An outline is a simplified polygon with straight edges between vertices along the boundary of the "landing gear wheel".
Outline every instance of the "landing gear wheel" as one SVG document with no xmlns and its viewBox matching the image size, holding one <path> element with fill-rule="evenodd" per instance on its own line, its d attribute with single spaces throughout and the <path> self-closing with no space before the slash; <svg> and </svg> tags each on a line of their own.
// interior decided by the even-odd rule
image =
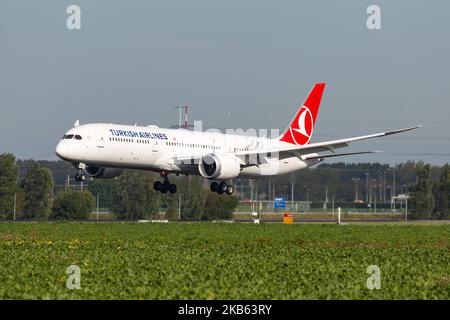
<svg viewBox="0 0 450 320">
<path fill-rule="evenodd" d="M 164 171 L 162 171 L 161 170 L 160 175 L 164 180 L 164 182 L 159 181 L 155 181 L 154 184 L 154 189 L 157 191 L 159 191 L 164 194 L 168 192 L 169 192 L 172 194 L 176 193 L 177 191 L 177 186 L 174 184 L 170 184 L 169 180 L 168 179 L 168 173 Z"/>
<path fill-rule="evenodd" d="M 167 182 L 162 183 L 160 191 L 164 194 L 167 193 L 167 192 L 169 189 L 170 184 L 166 181 Z"/>
<path fill-rule="evenodd" d="M 157 191 L 161 191 L 162 183 L 159 181 L 155 181 L 154 184 L 154 190 Z"/>
<path fill-rule="evenodd" d="M 168 189 L 171 194 L 175 194 L 177 190 L 177 186 L 174 184 L 170 184 Z"/>
<path fill-rule="evenodd" d="M 218 185 L 217 192 L 219 194 L 223 194 L 226 190 L 227 187 L 225 183 L 223 182 L 222 182 Z"/>
<path fill-rule="evenodd" d="M 225 192 L 229 195 L 232 195 L 234 192 L 234 187 L 231 185 L 227 185 L 226 188 Z"/>
<path fill-rule="evenodd" d="M 212 182 L 210 185 L 210 190 L 213 192 L 217 192 L 218 190 L 218 183 L 216 182 Z"/>
<path fill-rule="evenodd" d="M 83 174 L 77 173 L 75 176 L 75 180 L 80 182 L 84 182 L 86 178 L 87 177 Z"/>
</svg>

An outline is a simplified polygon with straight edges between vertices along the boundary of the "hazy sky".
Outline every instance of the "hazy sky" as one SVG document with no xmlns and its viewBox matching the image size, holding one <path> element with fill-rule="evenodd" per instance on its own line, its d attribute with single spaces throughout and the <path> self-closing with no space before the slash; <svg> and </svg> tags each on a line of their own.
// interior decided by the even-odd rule
<svg viewBox="0 0 450 320">
<path fill-rule="evenodd" d="M 327 86 L 315 130 L 313 142 L 424 124 L 422 129 L 396 137 L 356 143 L 345 151 L 384 150 L 382 154 L 341 158 L 347 161 L 375 161 L 395 163 L 410 159 L 442 164 L 450 160 L 450 29 L 448 17 L 450 1 L 322 1 L 206 0 L 116 1 L 106 0 L 38 1 L 0 0 L 0 153 L 11 152 L 20 158 L 55 159 L 54 148 L 60 137 L 78 118 L 82 123 L 101 122 L 169 126 L 178 123 L 178 112 L 173 106 L 186 103 L 191 107 L 190 120 L 203 120 L 206 126 L 224 128 L 284 128 L 315 82 L 326 81 Z M 81 30 L 68 30 L 66 26 L 66 9 L 71 3 L 81 7 Z M 372 3 L 381 7 L 381 30 L 370 31 L 366 26 L 367 8 Z"/>
</svg>

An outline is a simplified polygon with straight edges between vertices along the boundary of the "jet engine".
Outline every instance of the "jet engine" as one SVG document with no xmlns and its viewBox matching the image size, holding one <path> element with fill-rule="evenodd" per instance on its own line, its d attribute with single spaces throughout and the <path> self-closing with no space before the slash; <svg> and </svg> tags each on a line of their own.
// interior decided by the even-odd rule
<svg viewBox="0 0 450 320">
<path fill-rule="evenodd" d="M 241 170 L 240 161 L 236 156 L 229 154 L 210 154 L 203 156 L 199 164 L 199 172 L 204 178 L 222 180 L 234 178 L 238 176 Z"/>
<path fill-rule="evenodd" d="M 123 171 L 123 169 L 105 167 L 93 166 L 86 166 L 84 170 L 86 174 L 87 175 L 91 177 L 98 178 L 113 178 L 119 176 Z"/>
</svg>

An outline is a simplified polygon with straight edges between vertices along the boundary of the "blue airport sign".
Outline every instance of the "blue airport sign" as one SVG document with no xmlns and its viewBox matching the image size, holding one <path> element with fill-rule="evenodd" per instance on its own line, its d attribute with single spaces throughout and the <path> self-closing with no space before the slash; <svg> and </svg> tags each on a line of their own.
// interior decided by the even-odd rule
<svg viewBox="0 0 450 320">
<path fill-rule="evenodd" d="M 274 200 L 274 208 L 277 209 L 282 209 L 286 208 L 286 199 L 283 197 L 276 197 Z"/>
</svg>

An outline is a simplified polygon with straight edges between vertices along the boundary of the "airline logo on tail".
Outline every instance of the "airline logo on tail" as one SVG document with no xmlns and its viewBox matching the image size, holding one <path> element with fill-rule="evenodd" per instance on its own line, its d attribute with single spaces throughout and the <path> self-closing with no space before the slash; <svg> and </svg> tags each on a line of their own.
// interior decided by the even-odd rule
<svg viewBox="0 0 450 320">
<path fill-rule="evenodd" d="M 284 133 L 280 136 L 280 140 L 286 142 L 297 145 L 303 145 L 308 144 L 311 139 L 323 92 L 325 87 L 325 83 L 316 83 L 305 101 L 294 117 L 289 126 L 285 129 Z"/>
</svg>

